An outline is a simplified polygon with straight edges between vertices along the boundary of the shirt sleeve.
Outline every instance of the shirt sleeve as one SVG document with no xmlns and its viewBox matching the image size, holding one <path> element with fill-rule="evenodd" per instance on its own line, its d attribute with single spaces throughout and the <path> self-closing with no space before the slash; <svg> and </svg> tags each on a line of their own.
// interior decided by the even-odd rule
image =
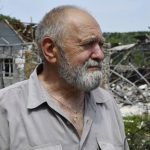
<svg viewBox="0 0 150 150">
<path fill-rule="evenodd" d="M 127 140 L 127 138 L 125 134 L 125 129 L 123 121 L 123 118 L 120 111 L 115 99 L 113 97 L 113 105 L 115 109 L 115 112 L 117 119 L 120 129 L 121 134 L 123 139 L 124 139 L 124 150 L 129 150 L 129 146 Z"/>
<path fill-rule="evenodd" d="M 0 150 L 9 150 L 9 126 L 7 118 L 7 111 L 0 106 Z"/>
</svg>

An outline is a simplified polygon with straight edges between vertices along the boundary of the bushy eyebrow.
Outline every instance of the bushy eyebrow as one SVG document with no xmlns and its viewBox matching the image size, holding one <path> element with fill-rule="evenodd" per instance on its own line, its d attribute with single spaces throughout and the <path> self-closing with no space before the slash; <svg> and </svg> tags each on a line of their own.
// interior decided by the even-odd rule
<svg viewBox="0 0 150 150">
<path fill-rule="evenodd" d="M 104 37 L 99 38 L 95 36 L 90 36 L 92 37 L 89 37 L 85 39 L 79 43 L 80 46 L 85 45 L 92 42 L 104 43 L 105 40 Z"/>
<path fill-rule="evenodd" d="M 105 38 L 103 37 L 100 38 L 95 36 L 91 36 L 91 37 L 86 38 L 78 44 L 76 45 L 81 46 L 86 46 L 84 45 L 92 43 L 97 42 L 101 45 L 103 46 L 104 42 L 105 42 Z M 78 51 L 76 51 L 72 53 L 73 55 L 78 53 L 82 53 L 80 52 L 85 51 L 85 49 L 81 49 Z"/>
</svg>

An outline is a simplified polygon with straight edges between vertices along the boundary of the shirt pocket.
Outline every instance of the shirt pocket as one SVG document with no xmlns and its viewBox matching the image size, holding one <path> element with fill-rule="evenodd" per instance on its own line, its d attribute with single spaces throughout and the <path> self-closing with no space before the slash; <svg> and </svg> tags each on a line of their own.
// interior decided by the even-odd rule
<svg viewBox="0 0 150 150">
<path fill-rule="evenodd" d="M 118 145 L 120 144 L 116 145 L 118 144 L 113 144 L 102 141 L 99 141 L 98 139 L 98 143 L 100 150 L 123 150 L 123 145 Z"/>
<path fill-rule="evenodd" d="M 40 146 L 36 146 L 30 149 L 33 150 L 62 150 L 62 146 L 60 145 L 53 145 L 55 146 L 49 145 L 44 145 Z"/>
</svg>

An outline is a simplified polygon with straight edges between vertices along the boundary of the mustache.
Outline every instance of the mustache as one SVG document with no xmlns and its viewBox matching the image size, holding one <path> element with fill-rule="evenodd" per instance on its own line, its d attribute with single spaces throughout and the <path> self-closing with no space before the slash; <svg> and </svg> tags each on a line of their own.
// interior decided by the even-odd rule
<svg viewBox="0 0 150 150">
<path fill-rule="evenodd" d="M 97 67 L 101 69 L 102 67 L 102 62 L 99 62 L 90 58 L 89 60 L 85 62 L 84 67 L 86 68 L 93 67 Z"/>
</svg>

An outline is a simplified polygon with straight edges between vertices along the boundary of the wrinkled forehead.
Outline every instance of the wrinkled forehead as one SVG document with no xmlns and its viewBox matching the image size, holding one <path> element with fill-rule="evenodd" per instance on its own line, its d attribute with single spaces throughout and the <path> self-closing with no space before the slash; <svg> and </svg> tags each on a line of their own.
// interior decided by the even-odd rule
<svg viewBox="0 0 150 150">
<path fill-rule="evenodd" d="M 97 37 L 102 38 L 102 32 L 99 25 L 95 19 L 96 18 L 94 18 L 89 14 L 87 12 L 74 10 L 70 10 L 67 15 L 66 18 L 67 16 L 66 20 L 67 20 L 66 24 L 67 28 L 66 37 L 70 38 L 73 37 L 71 38 L 76 38 L 80 39 L 93 36 Z"/>
</svg>

